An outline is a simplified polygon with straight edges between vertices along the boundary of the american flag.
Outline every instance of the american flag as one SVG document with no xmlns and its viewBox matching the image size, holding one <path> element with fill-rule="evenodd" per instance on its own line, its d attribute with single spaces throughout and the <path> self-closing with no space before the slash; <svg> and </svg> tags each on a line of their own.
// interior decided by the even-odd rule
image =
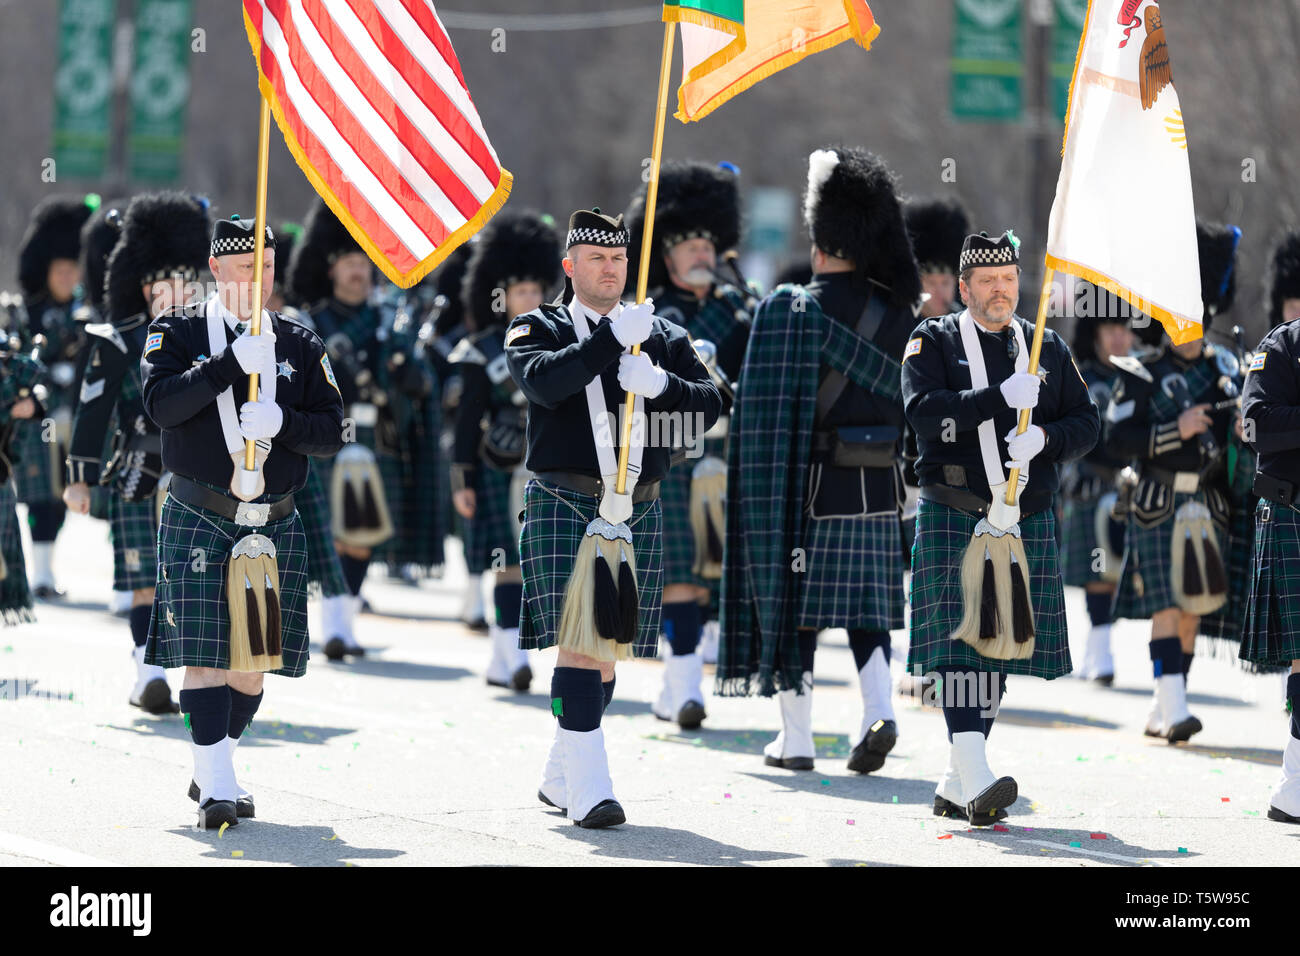
<svg viewBox="0 0 1300 956">
<path fill-rule="evenodd" d="M 317 191 L 386 275 L 403 288 L 422 279 L 458 246 L 479 230 L 507 199 L 513 178 L 501 165 L 482 126 L 448 36 L 430 0 L 242 0 L 245 25 L 260 74 L 259 83 L 292 154 Z"/>
</svg>

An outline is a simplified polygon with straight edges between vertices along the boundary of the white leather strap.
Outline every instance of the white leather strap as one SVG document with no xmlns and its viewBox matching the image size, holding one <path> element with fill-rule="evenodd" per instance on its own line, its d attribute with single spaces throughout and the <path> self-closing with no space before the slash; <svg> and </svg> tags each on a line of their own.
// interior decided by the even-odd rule
<svg viewBox="0 0 1300 956">
<path fill-rule="evenodd" d="M 993 495 L 995 503 L 1005 496 L 1007 479 L 999 452 L 994 422 L 991 418 L 980 422 L 977 431 L 986 478 Z M 964 310 L 958 319 L 963 348 L 970 372 L 972 388 L 981 389 L 988 387 L 989 383 L 986 365 L 980 342 L 980 332 L 968 310 Z M 1014 318 L 1010 324 L 1017 342 L 1018 350 L 1015 362 L 1016 373 L 1028 371 L 1028 353 L 1023 332 Z M 1020 471 L 1017 492 L 1021 492 L 1028 483 L 1028 467 L 1027 466 Z"/>
<path fill-rule="evenodd" d="M 245 440 L 239 430 L 239 420 L 231 387 L 228 387 L 217 396 L 217 405 L 225 442 L 229 453 L 233 454 L 242 451 L 245 446 Z M 206 320 L 210 355 L 215 356 L 227 348 L 225 329 L 228 312 L 215 293 L 206 301 Z M 276 395 L 276 365 L 273 357 L 270 366 L 259 373 L 259 400 L 274 402 Z M 262 320 L 264 327 L 269 327 L 269 313 L 264 310 Z"/>
</svg>

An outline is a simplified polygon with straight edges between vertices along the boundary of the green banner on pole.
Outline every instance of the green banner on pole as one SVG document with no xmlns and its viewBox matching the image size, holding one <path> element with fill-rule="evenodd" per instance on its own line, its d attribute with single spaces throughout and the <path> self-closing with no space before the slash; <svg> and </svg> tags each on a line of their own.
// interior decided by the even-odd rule
<svg viewBox="0 0 1300 956">
<path fill-rule="evenodd" d="M 59 33 L 54 88 L 53 154 L 57 176 L 96 179 L 104 174 L 109 148 L 113 94 L 112 55 L 116 0 L 62 0 L 59 16 Z"/>
<path fill-rule="evenodd" d="M 135 56 L 130 88 L 131 119 L 128 140 L 131 179 L 143 182 L 170 183 L 177 180 L 181 170 L 186 114 L 190 91 L 191 31 L 191 0 L 138 0 L 135 24 Z"/>
<path fill-rule="evenodd" d="M 1088 7 L 1088 0 L 1055 0 L 1055 18 L 1052 43 L 1051 79 L 1053 98 L 1052 103 L 1055 116 L 1064 124 L 1068 107 L 1069 90 Z"/>
<path fill-rule="evenodd" d="M 951 108 L 954 119 L 977 121 L 1014 121 L 1019 119 L 1022 111 L 1022 82 L 1023 68 L 1021 0 L 956 0 L 951 67 Z"/>
</svg>

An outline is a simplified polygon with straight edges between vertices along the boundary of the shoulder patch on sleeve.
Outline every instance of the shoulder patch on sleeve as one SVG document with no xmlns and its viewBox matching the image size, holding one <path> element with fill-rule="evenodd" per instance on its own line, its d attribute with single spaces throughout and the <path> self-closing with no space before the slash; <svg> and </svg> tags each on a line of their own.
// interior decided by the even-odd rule
<svg viewBox="0 0 1300 956">
<path fill-rule="evenodd" d="M 512 327 L 507 333 L 504 341 L 507 346 L 511 344 L 516 340 L 530 334 L 530 324 L 523 324 Z"/>
<path fill-rule="evenodd" d="M 320 364 L 328 383 L 339 393 L 339 387 L 327 354 L 321 353 Z"/>
<path fill-rule="evenodd" d="M 149 333 L 146 339 L 143 354 L 147 356 L 153 352 L 159 350 L 162 346 L 163 337 L 164 333 L 160 332 Z"/>
<path fill-rule="evenodd" d="M 1265 361 L 1267 356 L 1267 352 L 1261 351 L 1254 356 L 1250 362 L 1249 367 L 1249 371 L 1261 371 L 1265 366 Z"/>
<path fill-rule="evenodd" d="M 912 339 L 908 342 L 903 356 L 904 360 L 919 353 L 922 347 L 923 340 L 920 336 Z"/>
</svg>

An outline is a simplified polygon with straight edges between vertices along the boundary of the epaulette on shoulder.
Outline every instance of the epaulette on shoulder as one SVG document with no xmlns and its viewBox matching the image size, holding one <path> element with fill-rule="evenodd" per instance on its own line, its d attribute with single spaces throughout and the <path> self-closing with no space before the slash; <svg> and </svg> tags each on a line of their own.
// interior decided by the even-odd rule
<svg viewBox="0 0 1300 956">
<path fill-rule="evenodd" d="M 452 349 L 447 361 L 452 364 L 465 364 L 486 365 L 486 357 L 476 346 L 470 337 L 465 337 Z"/>
<path fill-rule="evenodd" d="M 87 334 L 107 341 L 114 345 L 124 355 L 127 351 L 127 345 L 120 332 L 112 323 L 106 322 L 99 323 L 87 323 L 84 328 Z"/>
<path fill-rule="evenodd" d="M 1112 356 L 1110 360 L 1113 366 L 1121 371 L 1131 375 L 1149 383 L 1153 383 L 1154 379 L 1150 371 L 1142 361 L 1132 356 Z"/>
</svg>

